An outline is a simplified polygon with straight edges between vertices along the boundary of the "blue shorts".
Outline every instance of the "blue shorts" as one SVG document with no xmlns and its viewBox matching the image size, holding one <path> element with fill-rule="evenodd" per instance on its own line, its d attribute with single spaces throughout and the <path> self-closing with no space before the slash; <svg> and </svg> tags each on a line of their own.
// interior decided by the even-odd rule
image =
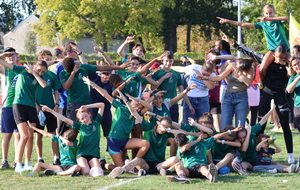
<svg viewBox="0 0 300 190">
<path fill-rule="evenodd" d="M 2 110 L 2 127 L 1 129 L 2 133 L 9 133 L 18 132 L 17 126 L 14 119 L 13 112 L 13 108 L 11 107 L 3 107 Z"/>
<path fill-rule="evenodd" d="M 124 150 L 127 143 L 129 139 L 125 140 L 120 140 L 112 138 L 108 138 L 108 151 L 110 155 L 118 154 L 119 153 L 123 151 Z"/>
</svg>

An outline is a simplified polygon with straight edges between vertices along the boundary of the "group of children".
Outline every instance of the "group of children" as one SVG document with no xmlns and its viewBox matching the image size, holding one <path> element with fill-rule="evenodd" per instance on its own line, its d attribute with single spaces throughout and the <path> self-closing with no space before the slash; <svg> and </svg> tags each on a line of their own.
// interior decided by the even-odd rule
<svg viewBox="0 0 300 190">
<path fill-rule="evenodd" d="M 39 176 L 39 172 L 43 170 L 46 175 L 65 175 L 76 176 L 81 175 L 104 176 L 103 170 L 109 170 L 108 178 L 115 178 L 128 171 L 135 170 L 139 176 L 158 173 L 163 176 L 176 172 L 177 176 L 168 176 L 167 180 L 171 182 L 190 183 L 189 178 L 207 178 L 211 182 L 217 182 L 218 173 L 228 173 L 227 169 L 234 171 L 242 175 L 247 175 L 249 171 L 275 173 L 279 172 L 300 173 L 299 163 L 288 166 L 272 161 L 272 155 L 281 151 L 280 147 L 267 135 L 259 134 L 271 113 L 275 109 L 275 105 L 271 102 L 271 109 L 263 115 L 258 123 L 252 126 L 246 126 L 244 121 L 246 117 L 241 118 L 241 113 L 234 115 L 242 119 L 235 126 L 227 124 L 232 124 L 232 118 L 226 117 L 226 125 L 215 130 L 213 116 L 209 113 L 208 91 L 215 87 L 215 81 L 219 81 L 228 77 L 232 81 L 231 85 L 233 89 L 243 89 L 251 84 L 254 76 L 250 62 L 245 59 L 238 59 L 236 64 L 231 62 L 222 74 L 214 73 L 216 65 L 212 62 L 207 62 L 202 66 L 196 65 L 192 59 L 184 56 L 183 60 L 191 63 L 192 67 L 172 68 L 174 60 L 173 53 L 166 50 L 162 55 L 146 63 L 142 58 L 146 52 L 142 44 L 136 44 L 133 48 L 133 55 L 124 54 L 125 45 L 134 41 L 134 36 L 127 38 L 117 51 L 122 58 L 123 65 L 117 66 L 98 45 L 94 47 L 109 65 L 88 65 L 82 53 L 74 43 L 66 43 L 56 61 L 51 60 L 52 54 L 46 51 L 41 51 L 38 61 L 32 65 L 17 66 L 15 58 L 16 54 L 13 48 L 6 49 L 4 53 L 0 55 L 1 73 L 4 79 L 7 97 L 10 104 L 4 106 L 2 127 L 14 129 L 17 125 L 20 138 L 16 145 L 15 171 L 24 176 Z M 277 55 L 272 52 L 282 42 L 286 44 L 281 21 L 286 21 L 286 17 L 274 17 L 275 11 L 273 5 L 265 5 L 264 10 L 264 16 L 259 23 L 242 23 L 220 18 L 220 23 L 229 23 L 240 26 L 262 28 L 266 31 L 269 52 L 263 59 L 268 60 Z M 45 164 L 42 156 L 41 136 L 51 137 L 53 143 L 54 164 Z M 112 159 L 113 163 L 108 163 L 104 160 L 100 160 L 100 148 L 101 126 L 107 141 L 107 150 Z M 38 153 L 38 162 L 34 167 L 30 167 L 30 161 L 33 143 L 33 131 L 38 133 L 37 147 Z M 179 114 L 177 102 L 183 98 L 185 106 L 184 112 L 185 118 L 183 123 L 178 123 Z M 174 70 L 182 71 L 190 75 L 184 89 L 184 82 L 179 72 Z M 273 64 L 281 64 L 290 58 L 288 52 L 285 57 L 279 57 Z M 125 161 L 128 149 L 132 150 L 132 160 Z M 166 159 L 165 155 L 167 145 L 170 145 L 170 158 Z M 1 165 L 8 164 L 7 159 L 8 147 L 4 152 L 5 157 Z M 243 106 L 240 111 L 247 114 L 249 106 Z M 42 124 L 45 119 L 48 132 L 44 131 Z M 261 68 L 268 67 L 270 63 L 263 61 Z M 22 166 L 22 158 L 25 150 L 25 167 Z M 275 32 L 270 30 L 275 24 L 279 28 Z M 50 64 L 53 70 L 55 74 L 47 70 Z M 163 62 L 162 68 L 157 67 L 159 61 Z M 282 38 L 272 41 L 275 36 L 282 36 Z M 61 121 L 57 126 L 56 117 Z M 112 115 L 110 107 L 115 107 Z M 280 106 L 280 112 L 286 112 Z M 240 92 L 229 92 L 234 95 Z M 12 118 L 16 124 L 10 123 Z M 59 163 L 55 161 L 60 156 Z M 151 93 L 144 89 L 151 89 Z M 203 93 L 203 97 L 196 96 Z M 275 149 L 269 148 L 271 144 Z"/>
</svg>

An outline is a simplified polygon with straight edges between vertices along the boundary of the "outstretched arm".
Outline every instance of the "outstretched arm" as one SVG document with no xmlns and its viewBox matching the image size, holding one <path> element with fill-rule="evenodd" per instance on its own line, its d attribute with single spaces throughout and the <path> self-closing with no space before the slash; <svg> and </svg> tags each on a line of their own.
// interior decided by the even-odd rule
<svg viewBox="0 0 300 190">
<path fill-rule="evenodd" d="M 101 102 L 99 103 L 90 104 L 86 105 L 82 105 L 78 110 L 79 111 L 83 111 L 87 110 L 91 108 L 99 108 L 98 111 L 98 113 L 102 116 L 104 111 L 105 105 L 105 104 Z"/>
<path fill-rule="evenodd" d="M 198 87 L 197 86 L 196 84 L 195 84 L 193 84 L 191 85 L 184 90 L 175 97 L 171 99 L 170 100 L 170 106 L 172 106 L 178 102 L 180 100 L 185 97 L 187 93 L 191 90 Z"/>
<path fill-rule="evenodd" d="M 34 130 L 38 132 L 44 136 L 49 137 L 51 138 L 53 134 L 50 133 L 41 129 L 39 129 L 36 127 L 31 125 L 29 121 L 27 121 L 28 126 Z"/>
<path fill-rule="evenodd" d="M 61 120 L 65 122 L 71 126 L 73 126 L 74 123 L 71 119 L 67 118 L 64 116 L 58 113 L 51 109 L 47 106 L 43 105 L 42 106 L 41 104 L 42 108 L 41 107 L 42 111 L 46 111 L 52 114 Z"/>
<path fill-rule="evenodd" d="M 231 130 L 221 133 L 217 134 L 213 136 L 215 141 L 216 140 L 217 140 L 227 135 L 231 134 L 231 132 L 238 132 L 239 131 L 244 127 L 240 126 L 236 128 L 232 130 Z"/>
<path fill-rule="evenodd" d="M 235 21 L 227 19 L 221 17 L 217 17 L 217 19 L 220 19 L 219 23 L 222 24 L 227 23 L 238 26 L 249 28 L 254 28 L 254 26 L 255 28 L 254 23 L 247 23 Z"/>
<path fill-rule="evenodd" d="M 271 101 L 271 108 L 268 113 L 263 116 L 259 122 L 261 125 L 265 124 L 267 121 L 273 110 L 275 110 L 276 106 L 273 99 Z"/>
<path fill-rule="evenodd" d="M 135 35 L 133 36 L 128 36 L 122 45 L 118 48 L 117 53 L 123 58 L 124 58 L 126 54 L 125 55 L 124 49 L 126 45 L 134 41 Z"/>
<path fill-rule="evenodd" d="M 104 58 L 105 62 L 112 66 L 115 66 L 114 61 L 113 63 L 112 59 L 102 50 L 103 49 L 98 46 L 94 45 L 94 51 L 98 51 L 102 56 Z"/>
</svg>

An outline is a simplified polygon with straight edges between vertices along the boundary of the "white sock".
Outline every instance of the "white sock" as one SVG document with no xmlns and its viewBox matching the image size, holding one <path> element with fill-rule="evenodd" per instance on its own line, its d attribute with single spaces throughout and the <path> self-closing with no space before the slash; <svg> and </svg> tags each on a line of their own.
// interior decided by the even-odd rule
<svg viewBox="0 0 300 190">
<path fill-rule="evenodd" d="M 16 167 L 21 167 L 22 166 L 22 162 L 17 162 Z"/>
<path fill-rule="evenodd" d="M 38 160 L 43 159 L 43 157 L 38 157 Z"/>
<path fill-rule="evenodd" d="M 219 169 L 215 164 L 216 169 L 219 170 Z"/>
<path fill-rule="evenodd" d="M 7 159 L 2 159 L 2 163 L 3 162 L 7 161 Z"/>
<path fill-rule="evenodd" d="M 30 161 L 25 161 L 25 167 L 28 166 L 30 166 Z"/>
<path fill-rule="evenodd" d="M 53 159 L 55 162 L 58 158 L 59 160 L 59 156 L 54 156 Z"/>
<path fill-rule="evenodd" d="M 294 158 L 294 157 L 293 153 L 288 153 L 288 157 L 290 158 Z"/>
</svg>

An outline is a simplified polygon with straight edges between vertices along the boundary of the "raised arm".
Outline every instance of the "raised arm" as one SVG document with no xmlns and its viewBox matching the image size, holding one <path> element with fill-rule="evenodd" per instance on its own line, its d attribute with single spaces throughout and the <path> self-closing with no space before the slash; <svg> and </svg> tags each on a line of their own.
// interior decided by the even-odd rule
<svg viewBox="0 0 300 190">
<path fill-rule="evenodd" d="M 105 65 L 97 66 L 97 71 L 104 71 L 119 70 L 125 70 L 128 66 L 129 68 L 130 62 L 126 62 L 124 63 L 123 64 L 119 66 L 115 65 Z"/>
<path fill-rule="evenodd" d="M 13 70 L 13 65 L 8 63 L 2 59 L 9 56 L 12 56 L 13 53 L 11 52 L 6 52 L 2 54 L 0 54 L 0 63 L 2 66 L 11 70 Z"/>
<path fill-rule="evenodd" d="M 125 54 L 124 50 L 126 45 L 134 41 L 135 35 L 133 36 L 128 36 L 124 42 L 125 43 L 121 44 L 122 45 L 118 48 L 117 53 L 123 58 L 124 58 L 126 54 Z"/>
<path fill-rule="evenodd" d="M 113 98 L 113 97 L 109 95 L 107 91 L 97 85 L 88 78 L 86 77 L 81 78 L 85 81 L 83 82 L 90 86 L 96 90 L 111 103 L 112 103 L 114 99 Z"/>
<path fill-rule="evenodd" d="M 254 23 L 247 23 L 235 21 L 220 17 L 217 17 L 217 19 L 220 19 L 219 23 L 222 24 L 227 23 L 238 26 L 249 28 L 254 28 L 254 26 L 255 28 Z"/>
<path fill-rule="evenodd" d="M 244 127 L 240 126 L 238 127 L 234 128 L 236 129 L 225 131 L 227 132 L 220 133 L 213 136 L 215 141 L 216 140 L 217 140 L 227 135 L 231 134 L 231 132 L 238 132 L 239 131 Z"/>
<path fill-rule="evenodd" d="M 88 64 L 88 62 L 85 58 L 82 53 L 79 49 L 78 46 L 71 43 L 70 44 L 70 45 L 72 48 L 78 55 L 80 62 L 84 64 Z"/>
<path fill-rule="evenodd" d="M 42 108 L 41 107 L 42 111 L 46 111 L 52 114 L 61 120 L 65 122 L 71 126 L 73 126 L 74 122 L 70 119 L 58 113 L 51 109 L 47 106 L 43 105 L 42 106 L 41 104 Z"/>
<path fill-rule="evenodd" d="M 265 124 L 267 121 L 273 110 L 275 110 L 276 106 L 273 99 L 271 101 L 271 108 L 268 113 L 267 113 L 263 116 L 259 122 L 261 125 Z"/>
<path fill-rule="evenodd" d="M 144 108 L 141 110 L 141 114 L 143 114 L 150 110 L 151 109 L 151 105 L 146 101 L 140 99 L 142 98 L 138 97 L 134 97 L 128 94 L 125 95 L 130 99 L 130 100 L 135 101 L 143 105 Z"/>
<path fill-rule="evenodd" d="M 102 50 L 103 49 L 98 46 L 94 45 L 94 51 L 98 51 L 102 56 L 104 58 L 105 62 L 112 66 L 115 66 L 114 61 L 113 63 L 112 59 Z"/>
<path fill-rule="evenodd" d="M 188 120 L 189 124 L 193 126 L 197 127 L 198 130 L 201 131 L 205 132 L 211 136 L 212 134 L 213 136 L 213 130 L 209 128 L 199 124 L 200 123 L 195 122 L 195 120 L 193 118 L 189 117 Z"/>
<path fill-rule="evenodd" d="M 184 90 L 175 97 L 171 99 L 170 100 L 170 106 L 172 106 L 178 102 L 180 100 L 185 97 L 187 93 L 191 90 L 198 87 L 197 86 L 196 84 L 195 84 L 193 84 L 191 85 Z"/>
<path fill-rule="evenodd" d="M 78 110 L 79 111 L 83 111 L 87 110 L 91 108 L 99 108 L 98 111 L 98 113 L 102 116 L 103 116 L 104 108 L 105 108 L 105 104 L 101 102 L 99 103 L 90 104 L 86 105 L 82 105 Z"/>
<path fill-rule="evenodd" d="M 47 85 L 46 81 L 41 78 L 34 70 L 33 72 L 32 65 L 30 65 L 24 64 L 25 68 L 26 66 L 26 71 L 34 76 L 36 80 L 37 80 L 41 87 L 45 88 Z"/>
<path fill-rule="evenodd" d="M 80 63 L 75 63 L 73 70 L 70 75 L 66 82 L 62 83 L 63 88 L 67 91 L 71 88 L 75 75 L 78 71 L 80 67 Z"/>
<path fill-rule="evenodd" d="M 36 127 L 31 125 L 31 124 L 28 120 L 27 122 L 28 126 L 34 130 L 38 132 L 44 136 L 49 137 L 51 138 L 53 134 L 50 133 L 41 129 L 39 129 Z"/>
</svg>

